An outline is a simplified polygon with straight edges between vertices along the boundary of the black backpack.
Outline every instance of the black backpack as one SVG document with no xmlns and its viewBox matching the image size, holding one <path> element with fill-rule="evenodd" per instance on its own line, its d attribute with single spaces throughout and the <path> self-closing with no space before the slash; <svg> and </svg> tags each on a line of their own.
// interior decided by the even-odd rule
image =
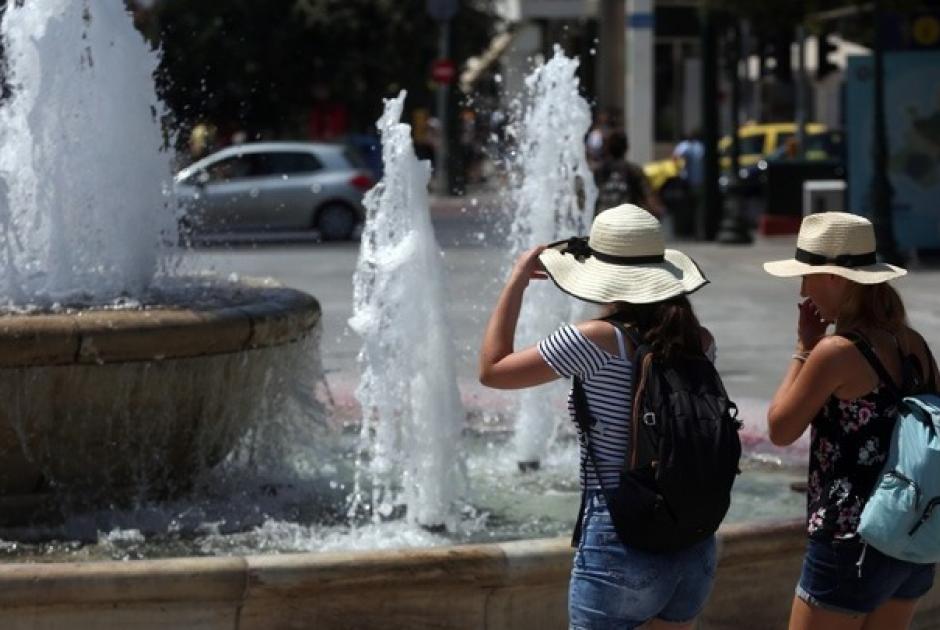
<svg viewBox="0 0 940 630">
<path fill-rule="evenodd" d="M 603 166 L 598 173 L 598 190 L 597 207 L 598 211 L 628 203 L 644 207 L 646 203 L 643 176 L 641 167 L 635 166 L 623 161 L 619 161 L 614 163 Z"/>
<path fill-rule="evenodd" d="M 730 505 L 730 495 L 741 453 L 736 405 L 729 399 L 717 370 L 705 354 L 687 355 L 668 363 L 654 355 L 650 346 L 642 344 L 634 333 L 611 321 L 630 336 L 635 346 L 633 361 L 634 386 L 629 452 L 621 474 L 619 488 L 609 490 L 602 487 L 616 532 L 624 544 L 648 551 L 661 552 L 681 550 L 705 539 L 717 530 Z M 594 469 L 598 469 L 589 437 L 589 428 L 595 421 L 590 416 L 582 385 L 576 376 L 574 384 L 575 411 Z M 579 539 L 585 501 L 583 497 L 574 536 L 575 545 Z"/>
</svg>

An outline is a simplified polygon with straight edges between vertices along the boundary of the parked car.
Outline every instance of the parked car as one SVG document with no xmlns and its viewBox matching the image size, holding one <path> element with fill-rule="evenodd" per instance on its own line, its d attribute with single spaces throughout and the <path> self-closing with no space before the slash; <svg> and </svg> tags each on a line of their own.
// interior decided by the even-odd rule
<svg viewBox="0 0 940 630">
<path fill-rule="evenodd" d="M 206 157 L 181 170 L 174 179 L 176 195 L 184 210 L 182 221 L 184 234 L 222 232 L 317 229 L 324 240 L 350 239 L 357 225 L 364 220 L 363 194 L 375 184 L 372 175 L 353 148 L 346 146 L 322 143 L 266 142 L 231 146 Z"/>
<path fill-rule="evenodd" d="M 775 123 L 751 123 L 741 126 L 738 131 L 739 141 L 739 167 L 747 167 L 757 163 L 761 158 L 772 153 L 785 144 L 788 139 L 796 136 L 796 122 L 777 122 Z M 679 177 L 682 167 L 682 160 L 674 158 L 669 158 L 644 164 L 644 171 L 654 190 L 658 192 L 665 198 L 669 196 L 668 187 L 680 185 Z M 730 135 L 720 138 L 718 145 L 720 169 L 725 171 L 731 168 L 731 149 L 732 139 Z M 826 126 L 818 123 L 807 123 L 804 129 L 807 136 L 825 133 Z"/>
<path fill-rule="evenodd" d="M 845 177 L 845 156 L 844 133 L 840 130 L 827 130 L 817 133 L 806 133 L 805 146 L 802 156 L 789 156 L 786 146 L 780 146 L 774 151 L 749 165 L 743 165 L 739 168 L 737 181 L 733 183 L 728 172 L 723 173 L 719 179 L 720 189 L 724 192 L 730 192 L 745 197 L 763 196 L 769 168 L 775 163 L 788 161 L 820 166 L 825 165 L 831 167 L 834 176 Z"/>
</svg>

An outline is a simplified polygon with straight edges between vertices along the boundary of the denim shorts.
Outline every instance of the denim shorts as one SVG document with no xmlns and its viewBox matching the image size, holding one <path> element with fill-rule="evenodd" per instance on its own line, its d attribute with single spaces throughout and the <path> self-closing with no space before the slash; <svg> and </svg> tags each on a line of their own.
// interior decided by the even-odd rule
<svg viewBox="0 0 940 630">
<path fill-rule="evenodd" d="M 796 594 L 807 603 L 820 608 L 855 616 L 869 614 L 890 599 L 916 599 L 927 593 L 933 585 L 935 569 L 934 564 L 917 564 L 890 557 L 858 540 L 844 541 L 825 541 L 810 538 Z"/>
<path fill-rule="evenodd" d="M 633 629 L 654 618 L 678 623 L 691 621 L 702 611 L 714 579 L 717 554 L 715 536 L 682 551 L 666 553 L 651 553 L 623 545 L 617 537 L 604 498 L 599 492 L 589 490 L 579 546 L 575 556 L 569 591 L 570 630 Z"/>
</svg>

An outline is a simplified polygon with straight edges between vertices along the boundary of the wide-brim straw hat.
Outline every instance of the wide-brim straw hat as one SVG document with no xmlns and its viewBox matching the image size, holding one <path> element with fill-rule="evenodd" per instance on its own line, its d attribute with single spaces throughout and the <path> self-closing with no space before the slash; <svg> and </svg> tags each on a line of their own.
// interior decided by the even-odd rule
<svg viewBox="0 0 940 630">
<path fill-rule="evenodd" d="M 877 261 L 874 227 L 870 221 L 858 215 L 841 212 L 825 212 L 807 215 L 803 220 L 798 234 L 795 258 L 764 263 L 763 268 L 773 276 L 788 277 L 825 273 L 838 275 L 861 284 L 879 284 L 907 274 L 905 269 L 886 263 Z"/>
<path fill-rule="evenodd" d="M 630 203 L 602 211 L 594 220 L 589 237 L 577 237 L 551 244 L 540 255 L 540 260 L 549 276 L 561 290 L 583 300 L 596 303 L 628 302 L 638 304 L 658 302 L 697 290 L 708 282 L 694 261 L 682 252 L 665 248 L 660 223 L 648 212 Z"/>
</svg>

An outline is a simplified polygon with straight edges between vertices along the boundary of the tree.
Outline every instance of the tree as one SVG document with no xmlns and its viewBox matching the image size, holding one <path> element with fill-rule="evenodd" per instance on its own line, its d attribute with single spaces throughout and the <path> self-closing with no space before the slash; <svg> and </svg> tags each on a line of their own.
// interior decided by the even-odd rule
<svg viewBox="0 0 940 630">
<path fill-rule="evenodd" d="M 223 3 L 164 0 L 137 14 L 139 26 L 164 52 L 157 86 L 183 131 L 198 121 L 210 121 L 224 131 L 245 130 L 251 139 L 259 135 L 267 137 L 303 136 L 306 118 L 315 101 L 324 98 L 341 103 L 348 115 L 350 130 L 370 131 L 382 108 L 382 99 L 407 88 L 409 108 L 433 104 L 427 72 L 437 53 L 437 26 L 426 13 L 423 0 L 229 0 Z M 453 57 L 458 64 L 487 46 L 497 24 L 489 0 L 479 0 L 473 3 L 464 2 L 454 20 Z"/>
</svg>

